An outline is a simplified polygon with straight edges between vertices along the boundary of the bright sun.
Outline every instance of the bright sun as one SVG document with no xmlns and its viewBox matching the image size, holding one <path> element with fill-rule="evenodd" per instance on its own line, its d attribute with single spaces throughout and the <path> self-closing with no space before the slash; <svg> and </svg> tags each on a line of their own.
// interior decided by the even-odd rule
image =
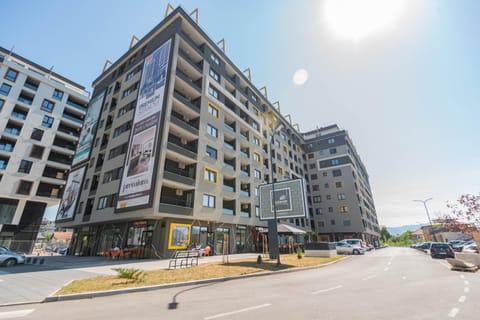
<svg viewBox="0 0 480 320">
<path fill-rule="evenodd" d="M 333 32 L 342 37 L 357 41 L 377 33 L 383 32 L 391 28 L 400 17 L 405 10 L 405 0 L 326 0 L 324 10 L 326 24 Z"/>
</svg>

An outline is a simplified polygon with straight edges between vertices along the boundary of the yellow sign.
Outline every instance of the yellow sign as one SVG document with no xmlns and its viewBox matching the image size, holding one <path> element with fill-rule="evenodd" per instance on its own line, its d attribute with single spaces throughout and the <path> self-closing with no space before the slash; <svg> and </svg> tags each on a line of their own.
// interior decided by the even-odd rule
<svg viewBox="0 0 480 320">
<path fill-rule="evenodd" d="M 174 249 L 172 250 L 181 249 L 186 249 L 190 241 L 190 231 L 191 225 L 187 224 L 183 224 L 171 223 L 170 226 L 169 236 L 168 243 L 168 249 Z"/>
</svg>

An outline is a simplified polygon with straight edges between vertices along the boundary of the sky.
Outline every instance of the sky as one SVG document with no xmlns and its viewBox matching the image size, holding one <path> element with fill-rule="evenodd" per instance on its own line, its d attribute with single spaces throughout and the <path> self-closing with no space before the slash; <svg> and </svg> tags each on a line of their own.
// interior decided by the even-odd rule
<svg viewBox="0 0 480 320">
<path fill-rule="evenodd" d="M 478 40 L 480 0 L 388 0 L 361 0 L 341 6 L 345 0 L 261 0 L 226 1 L 216 0 L 169 1 L 175 7 L 180 5 L 189 13 L 198 7 L 200 27 L 215 41 L 225 40 L 226 53 L 241 71 L 250 67 L 253 83 L 259 88 L 266 85 L 270 102 L 280 101 L 282 115 L 291 114 L 293 123 L 298 123 L 302 132 L 336 123 L 349 133 L 369 173 L 379 223 L 388 227 L 428 222 L 424 206 L 412 200 L 434 198 L 427 205 L 432 217 L 447 214 L 446 201 L 453 202 L 463 193 L 480 193 L 480 171 L 478 167 L 480 156 L 478 123 L 480 94 L 480 44 Z M 46 1 L 26 0 L 2 0 L 1 38 L 0 45 L 15 52 L 84 86 L 91 92 L 91 83 L 100 73 L 106 59 L 114 61 L 127 50 L 132 36 L 142 37 L 163 19 L 168 2 L 156 0 L 129 1 L 121 0 Z M 293 82 L 295 71 L 304 70 Z"/>
</svg>

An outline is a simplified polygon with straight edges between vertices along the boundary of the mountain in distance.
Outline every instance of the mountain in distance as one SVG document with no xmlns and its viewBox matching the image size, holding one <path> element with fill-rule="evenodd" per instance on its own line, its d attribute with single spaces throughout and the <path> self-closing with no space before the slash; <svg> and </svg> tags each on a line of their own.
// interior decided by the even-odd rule
<svg viewBox="0 0 480 320">
<path fill-rule="evenodd" d="M 408 225 L 396 227 L 387 227 L 387 229 L 391 235 L 396 236 L 397 236 L 407 231 L 412 231 L 412 232 L 417 230 L 421 227 L 425 225 L 426 224 L 416 224 L 414 225 Z"/>
</svg>

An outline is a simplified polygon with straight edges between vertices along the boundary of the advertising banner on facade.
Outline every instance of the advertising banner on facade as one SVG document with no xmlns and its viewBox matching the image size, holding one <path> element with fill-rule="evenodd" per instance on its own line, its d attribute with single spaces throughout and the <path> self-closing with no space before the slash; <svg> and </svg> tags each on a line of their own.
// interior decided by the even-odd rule
<svg viewBox="0 0 480 320">
<path fill-rule="evenodd" d="M 62 199 L 60 203 L 56 218 L 56 221 L 68 219 L 72 219 L 74 216 L 77 200 L 80 194 L 80 189 L 86 167 L 85 166 L 70 172 L 65 188 Z"/>
<path fill-rule="evenodd" d="M 190 241 L 190 230 L 191 226 L 187 224 L 171 223 L 169 232 L 168 249 L 171 250 L 186 249 Z"/>
<path fill-rule="evenodd" d="M 127 155 L 119 191 L 119 198 L 117 204 L 117 209 L 125 209 L 149 204 L 152 190 L 152 181 L 154 173 L 154 166 L 157 155 L 155 154 L 158 141 L 158 133 L 160 126 L 161 114 L 163 107 L 164 94 L 168 68 L 171 40 L 169 40 L 160 47 L 145 59 L 141 81 L 140 85 Z"/>
<path fill-rule="evenodd" d="M 104 90 L 103 92 L 91 100 L 87 111 L 82 130 L 80 136 L 75 155 L 73 159 L 72 166 L 74 166 L 79 163 L 88 159 L 93 141 L 95 134 L 94 129 L 95 131 L 104 98 L 105 92 Z"/>
</svg>

